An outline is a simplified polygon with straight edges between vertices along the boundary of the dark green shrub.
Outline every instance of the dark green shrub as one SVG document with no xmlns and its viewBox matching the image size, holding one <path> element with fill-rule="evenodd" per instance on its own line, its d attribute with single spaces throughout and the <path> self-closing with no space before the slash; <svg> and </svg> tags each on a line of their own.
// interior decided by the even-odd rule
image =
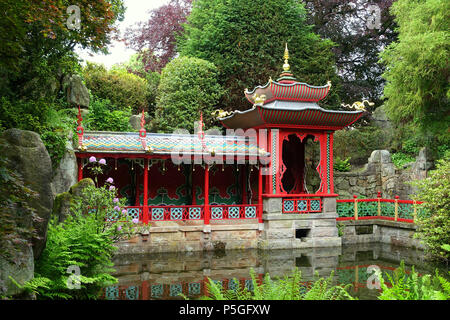
<svg viewBox="0 0 450 320">
<path fill-rule="evenodd" d="M 397 168 L 403 168 L 403 166 L 416 160 L 415 157 L 405 153 L 401 152 L 397 152 L 392 154 L 392 161 Z"/>
<path fill-rule="evenodd" d="M 93 97 L 91 101 L 90 107 L 90 111 L 86 119 L 86 129 L 96 131 L 120 131 L 120 132 L 132 130 L 129 120 L 130 116 L 132 115 L 131 108 L 122 108 L 122 110 L 115 110 L 115 106 L 110 100 Z"/>
<path fill-rule="evenodd" d="M 147 80 L 136 75 L 128 72 L 124 69 L 107 70 L 104 66 L 92 63 L 88 63 L 83 69 L 83 75 L 86 85 L 93 95 L 102 99 L 108 99 L 115 106 L 115 110 L 128 111 L 130 107 L 134 114 L 140 113 L 143 109 L 147 111 L 148 107 L 148 85 Z"/>
<path fill-rule="evenodd" d="M 342 130 L 337 131 L 334 135 L 333 151 L 336 158 L 338 157 L 342 159 L 351 158 L 350 164 L 354 165 L 360 165 L 365 164 L 373 151 L 374 150 L 388 149 L 390 142 L 386 135 L 386 133 L 377 127 L 373 126 L 365 126 L 356 129 Z"/>
<path fill-rule="evenodd" d="M 186 129 L 193 133 L 194 127 L 194 122 L 199 120 L 201 110 L 203 113 L 203 118 L 205 123 L 208 128 L 212 126 L 214 120 L 211 114 L 217 105 L 219 100 L 223 93 L 223 89 L 218 83 L 218 71 L 214 64 L 198 58 L 182 57 L 175 59 L 168 63 L 162 71 L 158 92 L 157 105 L 155 115 L 155 124 L 158 130 L 170 132 L 177 128 Z"/>
<path fill-rule="evenodd" d="M 341 172 L 346 172 L 350 171 L 351 167 L 350 160 L 351 158 L 349 157 L 345 159 L 341 159 L 340 157 L 335 157 L 334 162 L 334 170 Z"/>
<path fill-rule="evenodd" d="M 426 179 L 417 181 L 412 184 L 418 188 L 418 192 L 414 199 L 425 202 L 421 205 L 426 211 L 430 212 L 430 216 L 419 216 L 417 223 L 418 225 L 417 236 L 425 242 L 428 251 L 435 257 L 446 260 L 450 259 L 450 251 L 443 250 L 442 246 L 446 244 L 450 245 L 450 153 L 447 153 L 443 159 L 437 161 L 436 170 L 430 171 L 429 175 Z"/>
</svg>

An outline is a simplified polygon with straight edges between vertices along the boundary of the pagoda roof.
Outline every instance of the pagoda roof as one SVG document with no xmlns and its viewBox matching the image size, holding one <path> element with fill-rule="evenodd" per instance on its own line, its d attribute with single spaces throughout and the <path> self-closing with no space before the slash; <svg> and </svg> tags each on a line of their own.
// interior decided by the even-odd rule
<svg viewBox="0 0 450 320">
<path fill-rule="evenodd" d="M 317 102 L 323 99 L 328 95 L 331 86 L 331 82 L 324 86 L 313 86 L 303 82 L 281 80 L 280 82 L 269 80 L 265 85 L 256 87 L 251 91 L 245 90 L 244 93 L 247 99 L 253 104 L 257 101 L 254 100 L 259 96 L 265 95 L 265 104 L 275 100 L 284 100 L 302 102 Z"/>
<path fill-rule="evenodd" d="M 261 104 L 255 104 L 251 109 L 244 111 L 235 111 L 232 115 L 225 117 L 219 119 L 226 128 L 239 128 L 246 129 L 254 127 L 282 127 L 286 125 L 290 127 L 316 129 L 338 130 L 350 125 L 357 120 L 363 115 L 363 111 L 343 111 L 323 109 L 314 102 L 298 102 L 278 100 L 267 103 Z"/>
<path fill-rule="evenodd" d="M 146 138 L 140 138 L 139 132 L 110 132 L 84 131 L 82 143 L 83 150 L 76 150 L 80 153 L 106 153 L 129 154 L 141 154 L 168 155 L 181 152 L 188 155 L 201 154 L 210 154 L 213 150 L 216 155 L 267 156 L 269 153 L 259 148 L 255 138 L 242 136 L 205 135 L 203 140 L 196 134 L 175 134 L 153 133 L 146 133 Z M 143 147 L 144 143 L 146 147 L 151 149 L 150 153 Z"/>
</svg>

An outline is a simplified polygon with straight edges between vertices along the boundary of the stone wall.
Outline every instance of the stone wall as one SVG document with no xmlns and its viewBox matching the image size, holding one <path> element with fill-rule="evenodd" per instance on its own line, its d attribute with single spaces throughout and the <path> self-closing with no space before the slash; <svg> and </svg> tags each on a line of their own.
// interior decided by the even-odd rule
<svg viewBox="0 0 450 320">
<path fill-rule="evenodd" d="M 415 239 L 414 235 L 417 228 L 416 224 L 383 220 L 361 220 L 355 221 L 350 220 L 346 221 L 340 221 L 339 224 L 342 228 L 342 245 L 353 244 L 357 244 L 380 243 L 394 245 L 398 246 L 415 248 L 423 250 L 425 247 L 423 243 L 421 243 L 419 239 Z"/>
<path fill-rule="evenodd" d="M 211 221 L 211 225 L 203 225 L 203 221 L 169 222 L 171 221 L 152 222 L 150 227 L 148 233 L 139 234 L 128 240 L 117 243 L 118 253 L 128 253 L 141 254 L 165 252 L 179 252 L 210 251 L 238 249 L 249 249 L 258 247 L 258 240 L 260 232 L 260 227 L 256 219 L 251 220 L 235 221 Z"/>
<path fill-rule="evenodd" d="M 393 199 L 397 194 L 402 200 L 411 199 L 411 195 L 416 192 L 415 188 L 407 183 L 410 181 L 426 178 L 428 170 L 432 167 L 432 162 L 427 159 L 427 151 L 424 147 L 420 152 L 415 162 L 401 169 L 397 169 L 392 162 L 390 153 L 386 150 L 377 150 L 373 151 L 366 164 L 360 171 L 344 172 L 340 172 L 334 171 L 334 176 L 335 192 L 339 195 L 339 199 L 347 199 L 352 198 L 354 194 L 359 197 L 376 198 L 379 190 L 382 194 L 383 198 Z"/>
<path fill-rule="evenodd" d="M 271 250 L 274 249 L 310 248 L 315 247 L 337 247 L 341 246 L 341 240 L 338 236 L 338 231 L 336 225 L 336 220 L 337 216 L 336 209 L 336 199 L 331 197 L 323 198 L 323 207 L 321 213 L 303 214 L 282 214 L 282 198 L 268 198 L 263 200 L 263 214 L 264 226 L 258 248 Z"/>
</svg>

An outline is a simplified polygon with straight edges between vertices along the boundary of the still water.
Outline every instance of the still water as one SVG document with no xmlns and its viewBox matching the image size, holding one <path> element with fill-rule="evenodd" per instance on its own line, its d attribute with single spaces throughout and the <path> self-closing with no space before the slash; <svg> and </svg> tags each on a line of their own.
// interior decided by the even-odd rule
<svg viewBox="0 0 450 320">
<path fill-rule="evenodd" d="M 255 250 L 239 250 L 212 252 L 163 253 L 146 256 L 128 255 L 117 256 L 114 261 L 116 271 L 114 275 L 119 279 L 119 283 L 105 289 L 103 299 L 114 300 L 131 300 L 184 299 L 178 295 L 183 294 L 191 299 L 199 298 L 206 293 L 206 284 L 209 278 L 220 284 L 226 289 L 234 289 L 240 284 L 252 290 L 250 271 L 252 268 L 260 279 L 268 272 L 272 278 L 281 277 L 290 273 L 296 266 L 301 272 L 303 281 L 307 283 L 313 280 L 316 273 L 323 277 L 328 277 L 333 270 L 335 283 L 348 284 L 353 284 L 349 292 L 353 296 L 363 300 L 372 300 L 377 299 L 378 291 L 367 287 L 367 280 L 373 273 L 368 271 L 368 267 L 375 264 L 384 272 L 391 272 L 400 265 L 400 261 L 404 259 L 407 271 L 413 266 L 419 274 L 433 274 L 435 268 L 439 268 L 442 273 L 448 274 L 448 266 L 435 264 L 425 260 L 423 251 L 413 249 L 382 244 L 365 244 L 363 245 L 349 245 L 338 248 L 323 248 L 267 251 Z"/>
</svg>

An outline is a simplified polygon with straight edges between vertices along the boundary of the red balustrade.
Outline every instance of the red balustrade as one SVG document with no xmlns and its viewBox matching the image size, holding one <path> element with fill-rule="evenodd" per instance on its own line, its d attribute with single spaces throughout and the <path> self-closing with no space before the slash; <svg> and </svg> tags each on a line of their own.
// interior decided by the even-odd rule
<svg viewBox="0 0 450 320">
<path fill-rule="evenodd" d="M 282 210 L 283 214 L 297 214 L 316 213 L 320 213 L 322 210 L 322 198 L 283 198 L 282 206 Z"/>
<path fill-rule="evenodd" d="M 173 206 L 148 206 L 148 221 L 197 221 L 195 220 L 204 221 L 205 219 L 205 205 L 175 205 Z M 209 208 L 210 220 L 227 220 L 250 219 L 259 219 L 259 214 L 258 205 L 210 205 Z M 129 206 L 120 209 L 126 209 L 130 220 L 138 218 L 140 222 L 143 222 L 143 206 Z M 117 217 L 112 215 L 109 221 L 116 221 Z"/>
</svg>

